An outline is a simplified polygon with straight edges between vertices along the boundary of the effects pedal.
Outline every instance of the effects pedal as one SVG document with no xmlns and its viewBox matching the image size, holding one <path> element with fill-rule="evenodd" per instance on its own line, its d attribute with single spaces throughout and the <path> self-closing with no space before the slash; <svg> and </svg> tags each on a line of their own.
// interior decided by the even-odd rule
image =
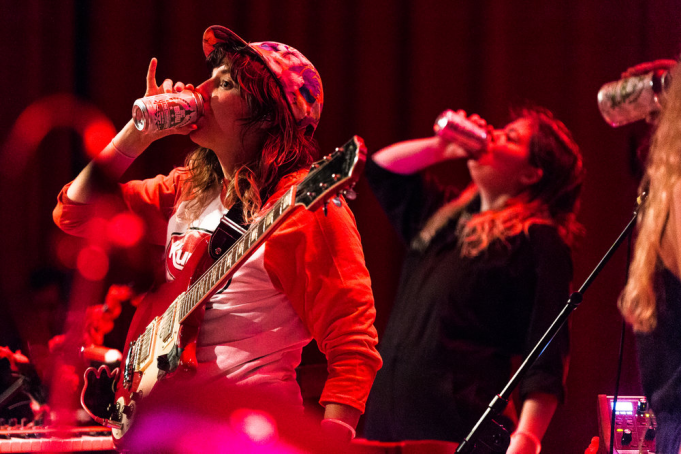
<svg viewBox="0 0 681 454">
<path fill-rule="evenodd" d="M 618 396 L 615 410 L 614 453 L 623 454 L 642 454 L 655 453 L 655 437 L 657 425 L 654 414 L 648 405 L 646 398 L 641 396 Z M 599 453 L 610 453 L 610 448 L 611 419 L 614 396 L 598 395 L 598 409 L 599 431 L 601 443 Z"/>
</svg>

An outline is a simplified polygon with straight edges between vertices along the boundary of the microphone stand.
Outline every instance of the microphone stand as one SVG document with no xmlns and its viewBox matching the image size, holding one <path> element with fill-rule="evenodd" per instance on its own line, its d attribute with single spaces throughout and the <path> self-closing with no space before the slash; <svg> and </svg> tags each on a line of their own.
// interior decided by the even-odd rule
<svg viewBox="0 0 681 454">
<path fill-rule="evenodd" d="M 510 444 L 510 436 L 505 428 L 491 418 L 502 413 L 506 407 L 511 394 L 527 371 L 541 354 L 564 324 L 573 310 L 581 303 L 585 292 L 624 240 L 632 231 L 640 208 L 646 196 L 645 191 L 637 200 L 637 206 L 632 218 L 616 240 L 577 292 L 573 292 L 568 299 L 566 304 L 557 317 L 523 362 L 501 393 L 494 397 L 481 417 L 470 432 L 457 448 L 456 453 L 472 453 L 481 454 L 505 452 Z"/>
</svg>

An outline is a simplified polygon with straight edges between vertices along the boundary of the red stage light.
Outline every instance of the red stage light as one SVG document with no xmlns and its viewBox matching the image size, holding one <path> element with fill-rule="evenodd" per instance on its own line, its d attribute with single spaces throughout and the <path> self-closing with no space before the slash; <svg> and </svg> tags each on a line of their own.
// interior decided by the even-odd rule
<svg viewBox="0 0 681 454">
<path fill-rule="evenodd" d="M 9 133 L 5 142 L 0 148 L 0 176 L 13 180 L 19 177 L 25 169 L 26 164 L 35 152 L 39 144 L 50 131 L 56 128 L 63 127 L 72 128 L 83 137 L 85 150 L 91 158 L 96 156 L 115 135 L 116 130 L 112 122 L 95 106 L 70 94 L 56 94 L 39 99 L 27 107 L 16 120 Z"/>
<path fill-rule="evenodd" d="M 94 244 L 103 245 L 107 244 L 109 235 L 108 236 L 108 231 L 109 221 L 101 217 L 97 217 L 92 219 L 87 222 L 87 232 L 85 236 L 89 241 L 89 242 Z M 100 202 L 100 207 L 105 205 L 106 201 Z"/>
<path fill-rule="evenodd" d="M 107 274 L 109 267 L 109 260 L 105 251 L 100 247 L 89 245 L 80 251 L 77 258 L 77 268 L 80 274 L 85 278 L 91 281 L 98 281 L 103 279 Z"/>
<path fill-rule="evenodd" d="M 115 136 L 116 132 L 111 123 L 108 119 L 97 119 L 88 124 L 83 131 L 83 135 L 84 147 L 86 152 L 90 158 L 96 157 L 99 152 L 104 149 L 111 140 Z"/>
<path fill-rule="evenodd" d="M 112 244 L 122 247 L 131 247 L 138 243 L 142 238 L 145 228 L 143 221 L 140 217 L 132 213 L 122 213 L 113 217 L 107 224 L 107 234 L 109 239 Z"/>
<path fill-rule="evenodd" d="M 278 434 L 274 418 L 266 412 L 242 408 L 234 411 L 230 417 L 230 422 L 234 430 L 243 434 L 249 439 L 257 444 L 271 444 L 277 440 Z"/>
</svg>

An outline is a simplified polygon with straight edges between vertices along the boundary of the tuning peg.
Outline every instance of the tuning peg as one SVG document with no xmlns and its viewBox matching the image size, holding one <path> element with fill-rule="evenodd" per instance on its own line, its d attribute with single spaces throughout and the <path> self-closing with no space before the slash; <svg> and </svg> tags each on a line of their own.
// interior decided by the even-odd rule
<svg viewBox="0 0 681 454">
<path fill-rule="evenodd" d="M 332 198 L 332 203 L 333 201 L 334 205 L 340 208 L 342 204 L 341 200 L 339 195 L 336 196 Z"/>
<path fill-rule="evenodd" d="M 324 201 L 323 205 L 323 209 L 324 215 L 326 218 L 328 215 L 328 201 Z"/>
</svg>

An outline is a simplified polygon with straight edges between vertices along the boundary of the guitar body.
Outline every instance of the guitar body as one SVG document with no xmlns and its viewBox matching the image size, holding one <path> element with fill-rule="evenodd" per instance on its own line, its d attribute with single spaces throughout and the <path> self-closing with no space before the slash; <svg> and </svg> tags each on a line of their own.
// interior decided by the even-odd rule
<svg viewBox="0 0 681 454">
<path fill-rule="evenodd" d="M 128 368 L 130 377 L 126 382 L 124 369 L 117 380 L 115 393 L 114 420 L 121 422 L 121 428 L 112 427 L 114 443 L 117 449 L 124 448 L 124 436 L 133 423 L 139 401 L 150 394 L 155 385 L 161 380 L 190 378 L 197 367 L 196 354 L 196 342 L 203 313 L 203 306 L 193 311 L 190 317 L 182 323 L 177 319 L 177 308 L 173 303 L 189 288 L 196 276 L 201 274 L 212 261 L 206 252 L 208 239 L 199 244 L 181 274 L 174 281 L 164 283 L 148 294 L 140 303 L 132 320 L 126 340 L 126 346 L 123 357 L 126 358 L 124 368 Z M 163 370 L 159 368 L 159 358 L 167 358 L 177 354 L 177 363 Z M 170 325 L 169 335 L 163 336 L 164 316 L 168 317 L 170 309 L 174 313 Z M 147 355 L 142 350 L 148 351 Z M 137 364 L 133 369 L 132 364 Z"/>
<path fill-rule="evenodd" d="M 346 189 L 357 181 L 366 157 L 366 148 L 361 138 L 354 136 L 350 141 L 330 155 L 315 163 L 305 179 L 297 185 L 291 186 L 281 198 L 249 228 L 247 232 L 216 260 L 212 260 L 207 250 L 209 239 L 204 239 L 198 244 L 181 272 L 174 281 L 161 285 L 148 294 L 138 306 L 127 335 L 123 367 L 111 373 L 105 368 L 107 375 L 115 381 L 115 401 L 110 407 L 111 415 L 109 419 L 101 418 L 90 411 L 84 401 L 91 368 L 85 372 L 85 386 L 81 394 L 82 407 L 98 422 L 111 428 L 116 449 L 125 449 L 127 433 L 133 425 L 140 401 L 151 394 L 160 381 L 191 378 L 197 367 L 196 343 L 205 308 L 205 304 L 276 229 L 298 206 L 312 211 L 322 206 L 326 212 L 327 200 L 339 194 L 351 193 Z M 95 379 L 100 379 L 102 370 L 95 371 Z"/>
</svg>

